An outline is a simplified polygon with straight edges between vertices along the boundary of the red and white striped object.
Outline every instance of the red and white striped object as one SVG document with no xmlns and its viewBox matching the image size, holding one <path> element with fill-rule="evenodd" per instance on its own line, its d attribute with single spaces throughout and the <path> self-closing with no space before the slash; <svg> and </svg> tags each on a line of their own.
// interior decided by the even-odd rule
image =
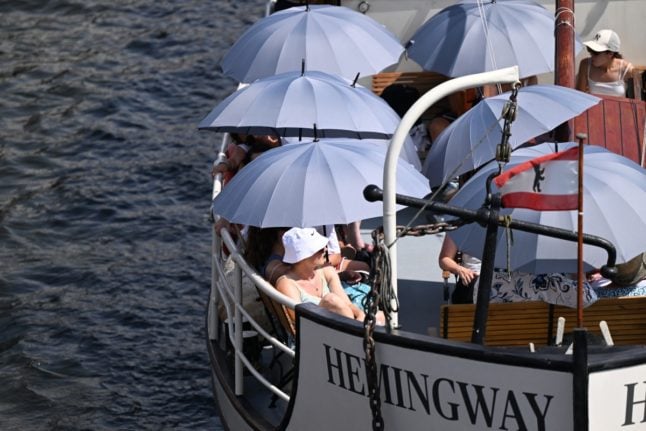
<svg viewBox="0 0 646 431">
<path fill-rule="evenodd" d="M 508 208 L 525 208 L 544 211 L 572 210 L 577 209 L 578 203 L 577 195 L 578 185 L 578 147 L 574 147 L 568 150 L 539 157 L 515 166 L 495 178 L 494 182 L 501 192 L 502 206 Z"/>
</svg>

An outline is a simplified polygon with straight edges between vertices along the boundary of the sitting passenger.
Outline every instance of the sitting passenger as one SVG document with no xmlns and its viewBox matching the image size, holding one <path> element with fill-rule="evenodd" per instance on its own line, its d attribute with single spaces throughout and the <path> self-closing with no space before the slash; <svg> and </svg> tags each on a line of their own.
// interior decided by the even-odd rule
<svg viewBox="0 0 646 431">
<path fill-rule="evenodd" d="M 360 308 L 353 304 L 343 290 L 340 280 L 335 270 L 329 266 L 325 266 L 324 256 L 328 239 L 322 236 L 314 228 L 292 228 L 283 235 L 282 240 L 285 252 L 283 259 L 290 267 L 287 273 L 277 279 L 276 288 L 282 293 L 300 303 L 307 302 L 315 304 L 346 317 L 362 321 L 365 317 L 364 313 Z M 288 310 L 291 319 L 295 318 L 293 310 Z"/>
<path fill-rule="evenodd" d="M 280 138 L 270 135 L 258 136 L 233 133 L 229 133 L 232 141 L 227 147 L 226 152 L 226 159 L 213 166 L 211 173 L 213 177 L 218 174 L 222 174 L 224 183 L 228 182 L 236 172 L 263 152 L 281 145 Z"/>
<path fill-rule="evenodd" d="M 278 278 L 289 271 L 290 265 L 283 262 L 284 248 L 282 241 L 282 235 L 290 228 L 261 228 L 249 226 L 245 248 L 245 258 L 258 272 L 264 278 L 270 283 L 275 285 Z M 369 265 L 364 262 L 351 259 L 341 255 L 342 250 L 335 233 L 334 226 L 329 225 L 317 228 L 317 230 L 326 232 L 328 239 L 327 252 L 325 257 L 326 265 L 333 267 L 338 273 L 343 289 L 354 304 L 363 309 L 366 303 L 366 297 L 372 286 L 363 281 L 363 274 L 367 274 L 370 270 Z M 344 249 L 349 248 L 354 251 L 351 247 L 344 246 L 343 253 L 347 253 Z"/>
<path fill-rule="evenodd" d="M 451 303 L 458 304 L 473 303 L 474 287 L 479 275 L 481 264 L 480 260 L 467 254 L 460 252 L 457 246 L 450 236 L 446 235 L 443 242 L 439 257 L 439 265 L 442 270 L 447 271 L 455 275 L 457 280 L 453 291 L 451 295 Z"/>
<path fill-rule="evenodd" d="M 250 226 L 248 229 L 247 239 L 245 247 L 245 258 L 249 264 L 251 264 L 265 280 L 274 285 L 279 277 L 285 274 L 289 270 L 290 266 L 282 262 L 284 251 L 282 243 L 282 236 L 289 228 L 283 227 L 261 228 Z"/>
<path fill-rule="evenodd" d="M 631 77 L 633 65 L 624 59 L 620 52 L 620 39 L 616 32 L 609 29 L 603 29 L 596 34 L 593 39 L 584 43 L 590 56 L 580 62 L 576 86 L 578 90 L 600 95 L 607 95 L 621 97 L 626 97 L 627 80 Z"/>
</svg>

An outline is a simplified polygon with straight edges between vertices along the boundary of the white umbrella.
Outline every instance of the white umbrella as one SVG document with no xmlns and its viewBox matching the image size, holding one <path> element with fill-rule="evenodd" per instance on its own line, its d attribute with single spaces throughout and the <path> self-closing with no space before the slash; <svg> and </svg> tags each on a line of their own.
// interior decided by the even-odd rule
<svg viewBox="0 0 646 431">
<path fill-rule="evenodd" d="M 553 71 L 555 58 L 554 15 L 538 3 L 528 0 L 463 0 L 441 10 L 420 27 L 409 42 L 408 55 L 425 69 L 433 71 L 452 77 L 456 77 L 518 65 L 521 78 Z M 579 52 L 583 45 L 577 41 L 575 51 Z"/>
<path fill-rule="evenodd" d="M 497 146 L 501 141 L 504 122 L 501 115 L 504 106 L 509 100 L 511 92 L 484 99 L 452 123 L 440 134 L 432 145 L 424 164 L 422 171 L 429 179 L 431 186 L 441 185 L 453 177 L 470 171 L 492 160 L 495 156 Z M 577 90 L 555 85 L 535 85 L 520 88 L 517 97 L 518 106 L 516 119 L 511 125 L 511 136 L 508 143 L 515 149 L 530 139 L 550 131 L 559 125 L 599 103 L 599 98 Z"/>
<path fill-rule="evenodd" d="M 301 63 L 304 59 L 307 70 L 318 70 L 336 74 L 352 80 L 358 73 L 364 76 L 374 74 L 397 62 L 404 48 L 394 34 L 372 18 L 342 6 L 311 5 L 290 8 L 270 15 L 258 21 L 244 33 L 223 58 L 221 65 L 224 73 L 239 80 L 248 83 L 260 78 L 290 71 L 297 71 L 301 69 Z"/>
<path fill-rule="evenodd" d="M 394 132 L 401 119 L 385 101 L 366 88 L 330 74 L 316 71 L 304 72 L 289 72 L 261 79 L 235 92 L 220 103 L 200 122 L 199 128 L 225 132 L 236 132 L 255 135 L 274 134 L 282 136 L 371 138 L 389 138 Z"/>
<path fill-rule="evenodd" d="M 213 201 L 213 212 L 232 222 L 261 227 L 308 227 L 340 223 L 348 223 L 382 215 L 381 203 L 366 201 L 363 197 L 363 189 L 370 184 L 382 185 L 386 148 L 354 141 L 332 140 L 282 146 L 265 152 L 238 172 Z M 400 159 L 398 167 L 397 192 L 416 197 L 423 197 L 430 192 L 427 180 L 409 164 Z"/>
<path fill-rule="evenodd" d="M 609 240 L 617 248 L 617 263 L 625 262 L 646 250 L 646 170 L 630 160 L 598 146 L 586 145 L 584 152 L 584 214 L 583 227 L 584 233 L 596 235 Z M 577 243 L 515 230 L 513 230 L 513 243 L 508 251 L 512 270 L 534 273 L 566 272 L 577 273 Z M 519 208 L 501 210 L 501 214 L 508 215 L 512 218 L 570 230 L 577 231 L 577 211 L 537 211 Z M 497 169 L 497 163 L 493 162 L 484 167 L 466 183 L 450 201 L 451 205 L 475 209 L 479 208 L 485 200 L 485 178 Z M 458 248 L 472 256 L 481 257 L 486 229 L 473 222 L 450 233 Z M 531 147 L 513 151 L 508 167 L 554 152 L 557 144 L 547 143 Z M 587 270 L 600 267 L 606 263 L 608 254 L 602 249 L 584 244 L 584 263 Z M 494 266 L 501 268 L 507 268 L 507 242 L 504 229 L 500 228 Z M 573 143 L 559 143 L 559 152 L 578 144 Z M 496 186 L 492 183 L 492 191 L 497 192 Z"/>
</svg>

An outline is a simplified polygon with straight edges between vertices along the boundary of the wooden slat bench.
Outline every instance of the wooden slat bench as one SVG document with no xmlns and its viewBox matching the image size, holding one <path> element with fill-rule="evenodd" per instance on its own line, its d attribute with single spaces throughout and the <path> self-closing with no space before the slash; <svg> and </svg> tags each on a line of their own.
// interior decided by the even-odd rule
<svg viewBox="0 0 646 431">
<path fill-rule="evenodd" d="M 570 333 L 576 325 L 576 310 L 571 308 L 551 305 L 543 302 L 533 301 L 531 302 L 499 303 L 490 303 L 485 340 L 485 344 L 495 346 L 526 346 L 531 342 L 538 346 L 549 345 L 555 337 L 558 318 L 562 316 L 566 319 L 565 331 Z M 599 321 L 603 320 L 607 322 L 615 344 L 619 345 L 634 344 L 646 344 L 646 297 L 627 297 L 623 298 L 602 298 L 584 310 L 584 325 L 592 333 L 600 335 Z M 470 341 L 475 308 L 473 304 L 442 305 L 440 317 L 440 336 L 451 340 Z"/>
</svg>

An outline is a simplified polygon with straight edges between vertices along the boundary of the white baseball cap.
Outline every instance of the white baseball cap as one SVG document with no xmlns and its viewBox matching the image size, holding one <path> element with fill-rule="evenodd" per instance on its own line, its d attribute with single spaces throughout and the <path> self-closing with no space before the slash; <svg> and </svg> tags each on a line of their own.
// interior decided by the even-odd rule
<svg viewBox="0 0 646 431">
<path fill-rule="evenodd" d="M 621 42 L 619 37 L 615 31 L 608 29 L 603 29 L 596 33 L 592 40 L 585 42 L 584 41 L 584 45 L 593 51 L 598 52 L 610 51 L 613 52 L 619 52 Z"/>
<path fill-rule="evenodd" d="M 285 251 L 283 261 L 290 264 L 295 263 L 310 257 L 324 248 L 328 244 L 328 239 L 320 234 L 313 228 L 292 228 L 284 233 L 282 239 Z"/>
</svg>

